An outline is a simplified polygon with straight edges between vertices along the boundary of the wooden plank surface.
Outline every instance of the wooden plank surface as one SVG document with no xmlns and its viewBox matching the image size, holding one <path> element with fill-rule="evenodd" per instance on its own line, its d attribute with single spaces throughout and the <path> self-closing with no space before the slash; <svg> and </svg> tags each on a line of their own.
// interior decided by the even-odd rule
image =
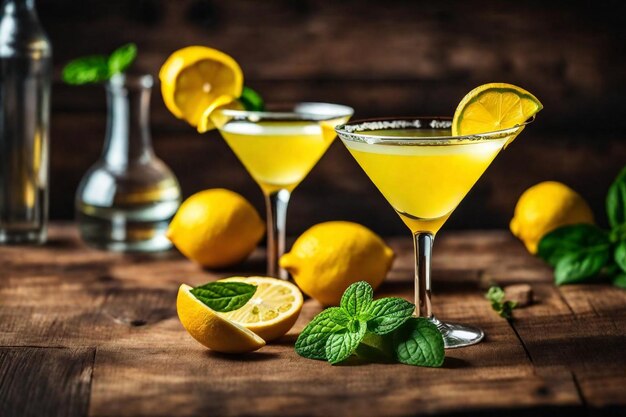
<svg viewBox="0 0 626 417">
<path fill-rule="evenodd" d="M 49 244 L 40 248 L 0 247 L 0 408 L 0 415 L 52 415 L 50 406 L 59 410 L 59 415 L 122 416 L 271 415 L 358 415 L 362 416 L 457 415 L 626 415 L 626 292 L 605 285 L 553 287 L 550 269 L 531 256 L 506 232 L 443 232 L 436 242 L 433 267 L 435 313 L 443 319 L 482 326 L 488 337 L 477 346 L 449 351 L 442 369 L 376 364 L 334 366 L 301 358 L 293 351 L 293 342 L 302 328 L 321 308 L 314 300 L 307 300 L 297 324 L 285 337 L 255 353 L 236 357 L 211 353 L 195 342 L 181 327 L 175 313 L 175 295 L 181 281 L 194 285 L 228 275 L 263 273 L 263 254 L 260 249 L 245 263 L 227 271 L 211 272 L 200 269 L 173 252 L 157 255 L 127 255 L 96 251 L 82 246 L 72 225 L 53 225 Z M 534 305 L 516 311 L 510 323 L 494 314 L 482 294 L 493 281 L 501 284 L 530 283 L 538 299 Z M 398 255 L 391 274 L 376 296 L 396 295 L 410 299 L 412 292 L 412 264 L 411 241 L 407 236 L 387 239 Z"/>
<path fill-rule="evenodd" d="M 39 416 L 77 417 L 87 415 L 95 354 L 95 349 L 81 348 L 77 349 L 30 347 L 0 347 L 0 416 L 41 417 Z"/>
</svg>

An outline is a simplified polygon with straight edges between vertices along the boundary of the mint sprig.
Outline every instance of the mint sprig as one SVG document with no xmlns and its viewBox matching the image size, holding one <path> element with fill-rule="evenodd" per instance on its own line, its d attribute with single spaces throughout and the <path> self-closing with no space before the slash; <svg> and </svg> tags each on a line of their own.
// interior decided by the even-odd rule
<svg viewBox="0 0 626 417">
<path fill-rule="evenodd" d="M 212 282 L 193 288 L 190 292 L 200 301 L 212 309 L 218 312 L 227 312 L 236 310 L 244 306 L 252 297 L 255 293 L 257 288 L 256 286 L 240 282 Z"/>
<path fill-rule="evenodd" d="M 354 355 L 370 361 L 377 360 L 387 361 L 391 359 L 406 364 L 422 366 L 441 366 L 445 355 L 443 337 L 435 325 L 425 318 L 411 318 L 415 305 L 401 298 L 390 297 L 373 300 L 373 289 L 367 282 L 358 282 L 347 288 L 341 299 L 340 306 L 328 308 L 317 315 L 303 330 L 296 341 L 295 349 L 298 354 L 309 359 L 326 360 L 332 364 L 340 363 Z"/>
<path fill-rule="evenodd" d="M 508 300 L 505 300 L 505 292 L 501 287 L 493 285 L 495 286 L 491 286 L 485 295 L 485 298 L 490 301 L 493 310 L 497 313 L 502 317 L 506 319 L 512 319 L 512 310 L 517 307 L 517 302 Z"/>
<path fill-rule="evenodd" d="M 114 75 L 123 72 L 132 64 L 136 57 L 137 53 L 137 48 L 135 44 L 131 43 L 118 47 L 110 56 L 100 55 L 92 55 L 78 58 L 67 63 L 63 69 L 62 76 L 65 83 L 72 85 L 78 85 L 103 82 L 109 79 Z"/>
<path fill-rule="evenodd" d="M 606 211 L 611 231 L 606 231 L 595 225 L 587 224 L 579 224 L 560 227 L 545 235 L 539 243 L 538 248 L 538 255 L 554 268 L 555 283 L 559 285 L 590 282 L 604 276 L 613 277 L 612 281 L 616 286 L 624 288 L 623 280 L 619 278 L 620 274 L 626 273 L 626 166 L 610 186 L 606 200 Z"/>
</svg>

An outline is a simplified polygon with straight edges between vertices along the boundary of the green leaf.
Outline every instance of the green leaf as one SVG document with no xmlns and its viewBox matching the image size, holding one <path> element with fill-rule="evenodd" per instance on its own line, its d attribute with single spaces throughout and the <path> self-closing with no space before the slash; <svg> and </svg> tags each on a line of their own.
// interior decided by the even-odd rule
<svg viewBox="0 0 626 417">
<path fill-rule="evenodd" d="M 512 310 L 518 306 L 516 302 L 508 300 L 505 301 L 505 291 L 500 287 L 496 285 L 491 286 L 485 295 L 485 298 L 490 301 L 492 309 L 502 317 L 508 319 L 512 319 Z"/>
<path fill-rule="evenodd" d="M 260 95 L 254 90 L 246 86 L 244 86 L 239 100 L 247 111 L 264 111 L 265 106 L 264 101 Z"/>
<path fill-rule="evenodd" d="M 613 285 L 626 290 L 626 273 L 622 273 L 614 278 L 612 282 L 613 282 Z"/>
<path fill-rule="evenodd" d="M 344 330 L 346 327 L 336 323 L 332 318 L 340 308 L 338 307 L 333 307 L 325 310 L 320 313 L 306 326 L 298 337 L 295 344 L 295 349 L 298 354 L 306 358 L 313 359 L 326 360 L 326 342 L 331 335 L 337 332 Z"/>
<path fill-rule="evenodd" d="M 616 263 L 623 272 L 626 272 L 626 241 L 621 241 L 617 246 L 614 253 L 614 259 Z"/>
<path fill-rule="evenodd" d="M 368 323 L 368 330 L 379 335 L 383 335 L 391 332 L 403 324 L 413 313 L 415 309 L 415 305 L 401 298 L 391 297 L 375 300 L 370 306 L 369 313 L 371 317 Z"/>
<path fill-rule="evenodd" d="M 411 365 L 433 367 L 440 367 L 443 363 L 445 357 L 444 342 L 443 337 L 437 327 L 426 318 L 418 317 L 407 320 L 393 335 L 393 341 L 396 358 L 399 362 Z"/>
<path fill-rule="evenodd" d="M 570 284 L 584 281 L 589 278 L 596 276 L 606 264 L 610 257 L 609 246 L 606 247 L 580 251 L 567 254 L 562 257 L 557 264 L 555 270 L 555 281 L 557 285 Z"/>
<path fill-rule="evenodd" d="M 109 76 L 119 73 L 123 72 L 132 64 L 135 59 L 137 55 L 137 46 L 133 43 L 128 43 L 118 48 L 109 56 L 108 61 L 108 70 Z"/>
<path fill-rule="evenodd" d="M 505 295 L 504 290 L 500 287 L 496 285 L 490 287 L 484 297 L 493 303 L 501 303 L 504 299 Z"/>
<path fill-rule="evenodd" d="M 538 248 L 538 255 L 553 267 L 555 267 L 563 257 L 574 252 L 578 252 L 582 250 L 587 250 L 596 247 L 602 247 L 610 245 L 609 234 L 603 230 L 594 225 L 586 224 L 577 224 L 558 228 L 544 236 L 539 243 Z"/>
<path fill-rule="evenodd" d="M 92 55 L 70 61 L 63 69 L 62 76 L 65 83 L 72 85 L 78 85 L 101 82 L 107 80 L 109 75 L 109 71 L 106 57 L 101 55 Z"/>
<path fill-rule="evenodd" d="M 344 293 L 339 304 L 352 318 L 366 318 L 368 311 L 373 299 L 373 289 L 366 281 L 359 281 L 349 286 Z"/>
<path fill-rule="evenodd" d="M 226 312 L 236 310 L 244 306 L 252 297 L 256 291 L 256 286 L 240 282 L 212 282 L 201 286 L 196 287 L 190 291 L 197 299 L 212 309 L 219 312 Z"/>
<path fill-rule="evenodd" d="M 329 317 L 336 323 L 344 327 L 348 327 L 350 323 L 354 320 L 345 310 L 339 307 L 329 308 Z"/>
<path fill-rule="evenodd" d="M 512 317 L 512 310 L 516 308 L 517 306 L 517 302 L 509 300 L 508 300 L 501 304 L 501 305 L 499 309 L 498 314 L 502 317 L 506 319 L 511 319 Z"/>
<path fill-rule="evenodd" d="M 606 208 L 610 226 L 613 228 L 617 227 L 626 223 L 626 168 L 624 168 L 618 175 L 610 187 L 606 199 Z"/>
<path fill-rule="evenodd" d="M 327 339 L 325 348 L 326 350 L 326 359 L 332 364 L 336 364 L 343 361 L 353 354 L 361 342 L 366 332 L 367 326 L 366 322 L 362 321 L 357 321 L 358 325 L 353 329 L 344 329 L 338 332 L 332 333 Z"/>
</svg>

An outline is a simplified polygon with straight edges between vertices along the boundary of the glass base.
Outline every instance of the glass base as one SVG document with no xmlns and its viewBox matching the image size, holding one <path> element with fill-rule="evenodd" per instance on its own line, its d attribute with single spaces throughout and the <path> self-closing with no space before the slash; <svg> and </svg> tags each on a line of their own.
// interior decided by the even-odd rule
<svg viewBox="0 0 626 417">
<path fill-rule="evenodd" d="M 0 245 L 39 245 L 45 243 L 47 235 L 45 228 L 30 230 L 8 230 L 0 229 Z"/>
<path fill-rule="evenodd" d="M 170 250 L 173 246 L 172 242 L 164 236 L 159 236 L 149 240 L 137 241 L 130 241 L 126 242 L 122 241 L 102 241 L 104 240 L 92 241 L 83 239 L 88 246 L 98 249 L 119 252 L 160 252 Z"/>
<path fill-rule="evenodd" d="M 480 329 L 476 327 L 454 323 L 443 323 L 433 316 L 430 320 L 435 324 L 443 335 L 445 346 L 448 349 L 468 346 L 476 344 L 483 340 L 484 336 L 484 332 Z"/>
</svg>

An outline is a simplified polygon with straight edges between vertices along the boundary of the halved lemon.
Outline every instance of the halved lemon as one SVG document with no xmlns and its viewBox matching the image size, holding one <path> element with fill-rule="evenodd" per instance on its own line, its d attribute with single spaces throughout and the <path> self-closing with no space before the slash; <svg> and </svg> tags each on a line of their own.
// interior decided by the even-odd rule
<svg viewBox="0 0 626 417">
<path fill-rule="evenodd" d="M 282 336 L 293 327 L 300 313 L 303 303 L 303 297 L 301 291 L 292 283 L 279 279 L 267 277 L 231 277 L 220 281 L 234 281 L 247 283 L 257 286 L 256 294 L 241 308 L 232 312 L 218 313 L 223 317 L 250 330 L 269 342 Z"/>
<path fill-rule="evenodd" d="M 222 96 L 237 98 L 241 95 L 243 87 L 243 73 L 237 62 L 227 54 L 212 48 L 201 46 L 190 46 L 176 51 L 165 61 L 159 73 L 162 95 L 167 108 L 177 117 L 185 120 L 196 128 L 203 115 L 216 99 Z"/>
<path fill-rule="evenodd" d="M 490 83 L 479 86 L 468 93 L 461 101 L 454 114 L 452 125 L 452 135 L 467 135 L 483 133 L 507 129 L 522 124 L 542 109 L 543 105 L 536 97 L 527 91 L 514 85 L 505 83 Z M 509 141 L 507 145 L 524 129 L 522 127 Z"/>
<path fill-rule="evenodd" d="M 222 316 L 198 300 L 190 291 L 193 288 L 183 283 L 179 288 L 177 299 L 177 311 L 180 321 L 191 336 L 203 345 L 213 350 L 224 353 L 243 353 L 257 350 L 265 345 L 265 341 L 255 333 L 238 324 L 233 322 Z"/>
</svg>

